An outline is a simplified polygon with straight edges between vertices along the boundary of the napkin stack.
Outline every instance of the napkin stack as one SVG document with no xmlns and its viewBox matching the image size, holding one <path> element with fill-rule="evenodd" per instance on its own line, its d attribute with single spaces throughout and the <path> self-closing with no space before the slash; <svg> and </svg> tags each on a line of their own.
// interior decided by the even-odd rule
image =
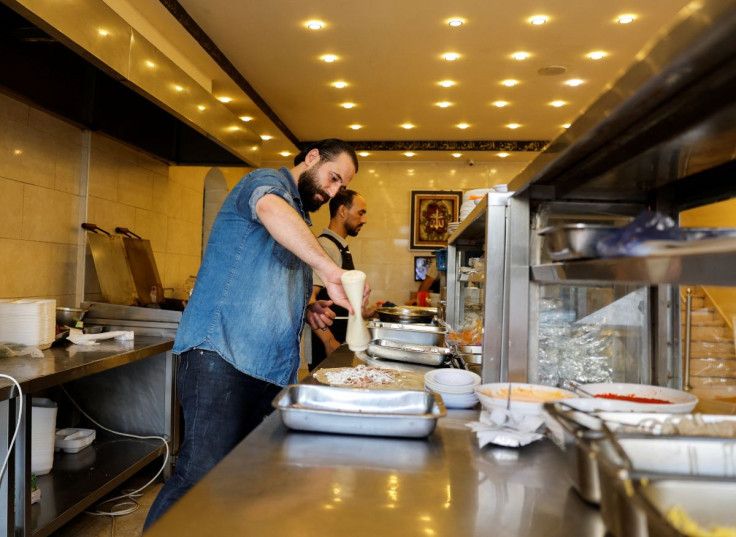
<svg viewBox="0 0 736 537">
<path fill-rule="evenodd" d="M 55 340 L 56 301 L 52 299 L 27 299 L 9 300 L 0 300 L 0 342 L 16 344 L 43 349 L 49 348 Z"/>
<path fill-rule="evenodd" d="M 491 411 L 483 410 L 480 414 L 479 422 L 471 422 L 466 425 L 477 433 L 480 448 L 490 443 L 507 447 L 520 447 L 541 439 L 544 435 L 544 421 L 541 416 L 515 413 L 505 409 L 498 408 Z"/>
</svg>

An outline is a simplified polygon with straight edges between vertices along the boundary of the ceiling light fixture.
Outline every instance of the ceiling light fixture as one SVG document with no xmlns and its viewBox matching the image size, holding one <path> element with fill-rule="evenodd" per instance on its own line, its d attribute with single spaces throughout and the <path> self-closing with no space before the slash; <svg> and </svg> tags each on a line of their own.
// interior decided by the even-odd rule
<svg viewBox="0 0 736 537">
<path fill-rule="evenodd" d="M 506 79 L 501 82 L 501 84 L 508 87 L 512 87 L 518 84 L 519 82 L 518 80 L 510 79 Z"/>
<path fill-rule="evenodd" d="M 207 108 L 203 105 L 198 105 L 197 107 L 199 111 L 203 111 Z"/>
<path fill-rule="evenodd" d="M 178 92 L 181 92 L 185 89 L 182 86 L 178 85 L 174 85 L 174 89 Z"/>
<path fill-rule="evenodd" d="M 441 101 L 443 102 L 439 102 L 435 103 L 435 105 L 441 108 L 446 108 L 452 105 L 452 103 L 447 101 Z"/>
<path fill-rule="evenodd" d="M 455 158 L 460 158 L 462 155 L 462 153 L 452 153 L 452 156 Z"/>
<path fill-rule="evenodd" d="M 217 98 L 220 102 L 224 103 L 228 103 L 232 101 L 232 98 L 227 96 L 222 96 Z"/>
<path fill-rule="evenodd" d="M 366 157 L 370 155 L 370 154 L 371 153 L 363 151 L 365 152 L 361 152 L 360 151 L 359 156 L 364 157 Z"/>
<path fill-rule="evenodd" d="M 349 128 L 353 130 L 358 130 L 362 128 L 362 125 L 358 124 L 351 124 L 353 125 L 349 125 Z"/>
<path fill-rule="evenodd" d="M 262 135 L 260 136 L 262 140 L 267 141 L 273 139 L 273 136 L 269 135 Z"/>
<path fill-rule="evenodd" d="M 454 81 L 450 80 L 444 80 L 437 83 L 441 86 L 447 88 L 454 86 L 456 84 Z"/>
<path fill-rule="evenodd" d="M 501 100 L 491 103 L 496 107 L 501 108 L 502 108 L 510 104 L 509 103 L 509 102 Z"/>
<path fill-rule="evenodd" d="M 600 51 L 595 51 L 588 54 L 587 57 L 594 60 L 598 60 L 603 58 L 607 56 L 606 52 Z"/>
<path fill-rule="evenodd" d="M 510 154 L 510 153 L 505 152 L 501 152 L 496 155 L 501 158 L 505 158 L 511 155 Z"/>
<path fill-rule="evenodd" d="M 239 119 L 244 122 L 249 122 L 253 120 L 253 117 L 245 115 L 244 116 L 240 116 Z"/>
<path fill-rule="evenodd" d="M 414 152 L 405 152 L 404 155 L 408 157 L 412 157 L 416 155 L 415 154 Z"/>
<path fill-rule="evenodd" d="M 98 34 L 101 36 L 105 37 L 109 35 L 109 33 L 106 29 L 102 28 L 101 28 L 99 29 L 98 30 Z"/>
<path fill-rule="evenodd" d="M 405 123 L 401 125 L 401 127 L 407 130 L 409 130 L 415 128 L 415 125 L 414 125 L 410 123 Z"/>
<path fill-rule="evenodd" d="M 442 58 L 448 61 L 454 61 L 460 58 L 460 54 L 453 52 L 443 53 Z"/>
<path fill-rule="evenodd" d="M 333 54 L 326 54 L 322 56 L 321 55 L 320 59 L 325 62 L 328 63 L 332 63 L 337 61 L 339 57 Z"/>
<path fill-rule="evenodd" d="M 351 109 L 355 107 L 356 106 L 355 103 L 350 102 L 346 102 L 339 105 L 346 109 Z"/>
<path fill-rule="evenodd" d="M 558 108 L 563 106 L 567 104 L 567 102 L 562 100 L 556 100 L 549 103 L 552 106 Z"/>
<path fill-rule="evenodd" d="M 323 28 L 324 27 L 324 23 L 320 21 L 314 20 L 306 22 L 306 27 L 311 30 L 319 30 Z"/>
<path fill-rule="evenodd" d="M 631 14 L 624 14 L 626 15 L 621 15 L 616 19 L 618 23 L 623 24 L 628 24 L 632 22 L 636 19 L 636 16 Z"/>
<path fill-rule="evenodd" d="M 337 81 L 332 83 L 332 86 L 339 89 L 342 89 L 348 86 L 348 83 L 344 81 Z"/>
<path fill-rule="evenodd" d="M 456 125 L 457 128 L 462 129 L 466 129 L 470 127 L 470 125 L 466 123 L 460 123 Z"/>
<path fill-rule="evenodd" d="M 287 151 L 281 151 L 279 154 L 284 157 L 287 157 L 291 155 L 291 152 Z"/>
<path fill-rule="evenodd" d="M 579 86 L 583 84 L 583 80 L 579 79 L 570 79 L 563 83 L 571 87 L 575 87 Z"/>
<path fill-rule="evenodd" d="M 530 57 L 530 53 L 521 51 L 520 52 L 516 52 L 511 55 L 512 58 L 519 61 L 525 60 L 529 58 Z"/>
<path fill-rule="evenodd" d="M 150 68 L 154 68 L 156 66 L 154 62 L 150 60 L 146 60 L 145 63 L 146 66 Z"/>
<path fill-rule="evenodd" d="M 228 130 L 235 132 L 240 130 L 240 127 L 235 125 L 228 127 Z"/>
<path fill-rule="evenodd" d="M 507 128 L 512 129 L 518 129 L 521 125 L 517 123 L 510 123 L 506 125 Z"/>
<path fill-rule="evenodd" d="M 562 125 L 563 128 L 568 129 L 571 125 L 570 123 L 566 123 Z"/>
<path fill-rule="evenodd" d="M 460 27 L 464 24 L 465 20 L 461 18 L 452 18 L 447 21 L 447 24 L 451 27 L 455 28 Z"/>
<path fill-rule="evenodd" d="M 549 20 L 547 16 L 543 15 L 538 15 L 528 18 L 529 22 L 533 25 L 541 25 L 545 24 Z"/>
</svg>

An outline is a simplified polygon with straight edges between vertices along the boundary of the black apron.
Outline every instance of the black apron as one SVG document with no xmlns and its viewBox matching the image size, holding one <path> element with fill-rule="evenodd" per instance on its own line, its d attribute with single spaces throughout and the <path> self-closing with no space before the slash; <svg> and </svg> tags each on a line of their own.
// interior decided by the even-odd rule
<svg viewBox="0 0 736 537">
<path fill-rule="evenodd" d="M 335 319 L 330 329 L 335 339 L 341 343 L 344 342 L 347 326 L 347 321 L 348 311 L 344 308 L 333 304 L 330 309 L 335 313 L 336 317 L 344 317 L 344 319 Z M 326 350 L 322 342 L 314 332 L 312 335 L 312 361 L 309 365 L 309 370 L 311 371 L 326 358 Z M 351 270 L 355 269 L 352 257 L 348 247 L 343 247 L 341 243 L 333 236 L 326 234 L 319 235 L 328 239 L 336 245 L 341 255 L 341 268 L 347 270 Z M 317 296 L 317 300 L 331 300 L 325 287 L 322 287 Z"/>
</svg>

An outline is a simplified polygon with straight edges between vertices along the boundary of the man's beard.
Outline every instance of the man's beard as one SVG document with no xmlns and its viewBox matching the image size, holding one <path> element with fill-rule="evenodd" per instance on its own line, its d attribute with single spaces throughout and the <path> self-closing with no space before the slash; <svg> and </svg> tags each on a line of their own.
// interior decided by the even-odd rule
<svg viewBox="0 0 736 537">
<path fill-rule="evenodd" d="M 303 208 L 308 212 L 314 212 L 331 199 L 327 192 L 320 188 L 316 175 L 316 171 L 319 166 L 317 166 L 304 171 L 299 177 L 298 186 L 298 190 L 302 203 Z M 322 196 L 323 202 L 317 198 L 318 194 Z"/>
<path fill-rule="evenodd" d="M 346 225 L 346 229 L 347 235 L 353 237 L 357 236 L 362 226 L 359 224 L 358 226 L 350 227 Z"/>
</svg>

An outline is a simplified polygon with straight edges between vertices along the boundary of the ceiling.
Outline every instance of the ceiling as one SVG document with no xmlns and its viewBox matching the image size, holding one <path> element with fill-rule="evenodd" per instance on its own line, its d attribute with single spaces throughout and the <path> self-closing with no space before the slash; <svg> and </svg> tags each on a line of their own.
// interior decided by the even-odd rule
<svg viewBox="0 0 736 537">
<path fill-rule="evenodd" d="M 226 105 L 235 115 L 252 117 L 247 126 L 257 133 L 274 137 L 263 142 L 262 161 L 283 160 L 282 151 L 296 153 L 298 143 L 330 137 L 340 137 L 371 153 L 361 161 L 452 161 L 499 162 L 499 153 L 507 153 L 506 162 L 530 162 L 545 143 L 555 138 L 633 62 L 636 54 L 670 24 L 687 2 L 683 0 L 595 0 L 518 0 L 504 4 L 487 0 L 457 0 L 451 4 L 437 0 L 374 0 L 370 2 L 271 0 L 264 2 L 235 2 L 223 0 L 109 0 L 124 17 L 142 17 L 150 27 L 137 27 L 145 37 L 180 58 L 179 63 L 216 96 L 232 98 Z M 549 17 L 546 23 L 534 26 L 528 20 L 537 14 Z M 308 30 L 305 23 L 315 20 L 325 23 L 321 30 Z M 636 16 L 628 25 L 616 21 L 623 13 Z M 602 59 L 592 60 L 586 56 L 595 50 L 607 53 Z M 527 52 L 530 56 L 522 61 L 511 58 L 514 52 Z M 460 54 L 454 62 L 441 58 L 447 51 Z M 462 27 L 452 27 L 447 23 L 452 18 L 464 19 Z M 320 58 L 329 53 L 339 57 L 330 64 Z M 337 80 L 349 83 L 341 90 L 330 85 Z M 517 86 L 506 87 L 501 82 L 508 79 L 518 80 Z M 446 89 L 438 83 L 450 79 L 456 84 Z M 582 81 L 577 87 L 564 84 L 573 78 Z M 351 110 L 340 107 L 345 101 L 356 104 Z M 497 100 L 509 103 L 502 108 L 493 105 Z M 560 100 L 565 104 L 557 108 L 549 103 Z M 412 158 L 403 155 L 408 149 L 416 153 Z M 444 109 L 435 103 L 450 102 Z"/>
</svg>

